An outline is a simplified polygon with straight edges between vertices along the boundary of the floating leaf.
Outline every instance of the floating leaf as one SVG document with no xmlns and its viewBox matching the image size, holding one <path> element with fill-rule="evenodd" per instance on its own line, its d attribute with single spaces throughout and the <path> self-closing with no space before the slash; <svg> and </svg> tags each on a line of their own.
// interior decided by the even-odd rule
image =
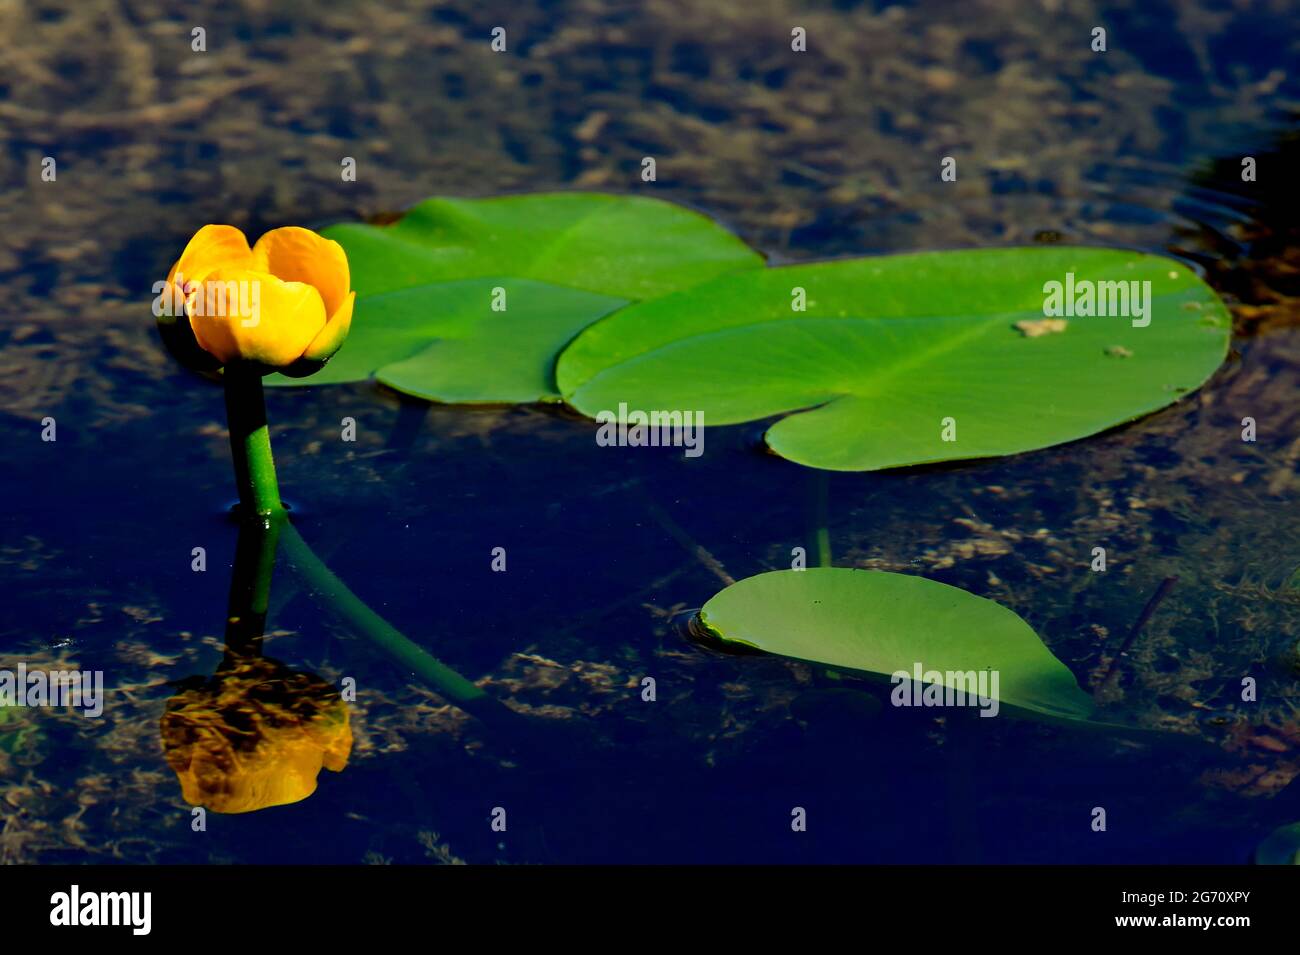
<svg viewBox="0 0 1300 955">
<path fill-rule="evenodd" d="M 1255 855 L 1255 863 L 1261 865 L 1300 865 L 1300 823 L 1293 823 L 1278 828 L 1258 845 Z"/>
<path fill-rule="evenodd" d="M 687 209 L 654 199 L 582 193 L 557 193 L 477 200 L 431 199 L 415 207 L 389 227 L 343 223 L 324 232 L 345 247 L 358 297 L 350 337 L 338 355 L 316 375 L 303 379 L 267 378 L 268 384 L 309 386 L 377 378 L 391 387 L 424 398 L 448 402 L 526 402 L 558 398 L 553 376 L 555 357 L 582 327 L 627 303 L 676 291 L 734 270 L 761 267 L 761 257 L 720 226 Z"/>
<path fill-rule="evenodd" d="M 556 376 L 565 400 L 589 417 L 625 402 L 633 409 L 699 411 L 708 425 L 732 424 L 786 414 L 766 431 L 767 444 L 778 454 L 805 465 L 834 470 L 865 470 L 1016 453 L 1082 438 L 1166 406 L 1205 382 L 1225 357 L 1230 327 L 1229 315 L 1212 290 L 1183 265 L 1165 258 L 1116 250 L 1077 248 L 1029 248 L 913 254 L 766 269 L 725 276 L 686 291 L 620 310 L 583 331 L 560 357 Z M 1025 324 L 1044 318 L 1045 282 L 1065 282 L 1069 272 L 1077 282 L 1150 282 L 1149 325 L 1135 328 L 1129 317 L 1072 317 L 1049 334 L 1024 334 Z M 801 289 L 807 310 L 794 311 Z"/>
<path fill-rule="evenodd" d="M 452 403 L 525 403 L 558 399 L 553 373 L 555 355 L 585 326 L 624 304 L 624 300 L 529 280 L 488 278 L 403 289 L 368 298 L 344 348 L 310 379 L 285 379 L 276 383 L 331 384 L 374 378 L 392 388 L 424 399 Z M 498 313 L 490 308 L 495 288 L 505 295 L 507 311 Z"/>
<path fill-rule="evenodd" d="M 354 287 L 369 295 L 432 282 L 496 276 L 527 278 L 630 300 L 657 297 L 733 271 L 761 267 L 762 258 L 731 233 L 701 214 L 657 199 L 575 192 L 539 194 L 471 200 L 434 198 L 417 205 L 391 226 L 341 224 L 324 233 L 342 244 L 349 255 Z"/>
<path fill-rule="evenodd" d="M 736 582 L 709 600 L 699 614 L 702 625 L 719 639 L 818 664 L 888 676 L 902 670 L 913 675 L 916 666 L 943 674 L 942 685 L 958 687 L 952 674 L 994 670 L 998 675 L 996 696 L 1003 704 L 1058 718 L 1087 719 L 1093 711 L 1092 699 L 1079 688 L 1070 670 L 1057 660 L 1023 619 L 997 603 L 941 583 L 916 576 L 843 568 L 771 571 Z"/>
</svg>

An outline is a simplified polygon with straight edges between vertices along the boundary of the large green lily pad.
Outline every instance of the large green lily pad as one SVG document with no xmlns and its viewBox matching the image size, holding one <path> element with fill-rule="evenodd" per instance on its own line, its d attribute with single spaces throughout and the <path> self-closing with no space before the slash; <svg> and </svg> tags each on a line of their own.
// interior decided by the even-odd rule
<svg viewBox="0 0 1300 955">
<path fill-rule="evenodd" d="M 585 193 L 556 193 L 474 200 L 432 199 L 418 205 L 392 225 L 341 224 L 324 231 L 346 250 L 357 300 L 351 332 L 342 350 L 320 371 L 305 379 L 268 378 L 267 383 L 282 386 L 328 384 L 377 378 L 392 387 L 417 396 L 446 402 L 528 402 L 558 398 L 553 372 L 556 355 L 582 327 L 625 304 L 673 292 L 735 270 L 760 268 L 763 259 L 725 229 L 691 210 L 654 199 Z M 494 289 L 505 290 L 504 310 Z"/>
<path fill-rule="evenodd" d="M 564 399 L 589 417 L 625 403 L 632 409 L 702 411 L 706 425 L 724 425 L 786 415 L 768 429 L 765 440 L 776 453 L 807 466 L 837 470 L 865 470 L 1016 453 L 1082 438 L 1164 407 L 1204 383 L 1225 358 L 1230 328 L 1229 314 L 1214 292 L 1186 267 L 1172 259 L 1120 250 L 1046 247 L 913 254 L 756 270 L 725 276 L 691 289 L 620 310 L 584 330 L 559 358 L 556 376 Z M 1039 324 L 1044 319 L 1045 283 L 1066 281 L 1070 272 L 1076 282 L 1150 282 L 1149 324 L 1135 328 L 1130 317 L 1072 317 L 1061 331 Z M 806 293 L 806 311 L 793 310 L 796 288 Z"/>
<path fill-rule="evenodd" d="M 325 367 L 310 378 L 282 382 L 337 383 L 373 378 L 399 391 L 428 400 L 450 403 L 524 403 L 558 400 L 554 376 L 554 357 L 582 328 L 623 304 L 625 300 L 524 279 L 488 278 L 402 289 L 366 298 L 364 312 L 348 342 Z M 492 302 L 496 288 L 505 294 L 506 311 L 493 311 Z"/>
<path fill-rule="evenodd" d="M 1003 704 L 1055 718 L 1074 720 L 1088 719 L 1094 710 L 1092 700 L 1078 685 L 1069 669 L 1054 657 L 1029 625 L 1012 611 L 992 601 L 926 578 L 885 572 L 830 567 L 768 572 L 736 582 L 709 600 L 699 613 L 700 623 L 718 639 L 836 668 L 887 676 L 903 671 L 912 675 L 919 664 L 923 673 L 937 671 L 945 688 L 966 685 L 953 675 L 992 670 L 998 673 L 996 698 Z"/>
</svg>

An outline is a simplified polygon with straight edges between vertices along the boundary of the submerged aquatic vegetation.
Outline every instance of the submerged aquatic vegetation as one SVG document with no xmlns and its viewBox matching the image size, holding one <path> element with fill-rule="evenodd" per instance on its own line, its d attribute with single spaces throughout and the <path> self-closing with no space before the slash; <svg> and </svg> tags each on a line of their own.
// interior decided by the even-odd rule
<svg viewBox="0 0 1300 955">
<path fill-rule="evenodd" d="M 44 739 L 44 735 L 28 710 L 4 706 L 0 706 L 0 750 L 11 756 L 38 747 Z"/>
</svg>

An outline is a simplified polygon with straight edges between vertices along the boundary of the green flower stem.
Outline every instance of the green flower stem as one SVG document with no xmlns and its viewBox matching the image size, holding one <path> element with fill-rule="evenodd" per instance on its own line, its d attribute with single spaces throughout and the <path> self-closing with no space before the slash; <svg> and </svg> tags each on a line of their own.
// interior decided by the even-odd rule
<svg viewBox="0 0 1300 955">
<path fill-rule="evenodd" d="M 235 365 L 226 366 L 224 373 L 225 399 L 235 473 L 241 507 L 245 520 L 254 514 L 264 520 L 283 514 L 270 443 L 261 375 L 259 371 Z"/>
<path fill-rule="evenodd" d="M 389 624 L 362 601 L 319 559 L 291 523 L 285 522 L 283 537 L 286 550 L 298 573 L 304 577 L 313 590 L 327 598 L 341 618 L 359 631 L 392 657 L 457 704 L 485 703 L 490 700 L 486 692 L 436 659 Z"/>
</svg>

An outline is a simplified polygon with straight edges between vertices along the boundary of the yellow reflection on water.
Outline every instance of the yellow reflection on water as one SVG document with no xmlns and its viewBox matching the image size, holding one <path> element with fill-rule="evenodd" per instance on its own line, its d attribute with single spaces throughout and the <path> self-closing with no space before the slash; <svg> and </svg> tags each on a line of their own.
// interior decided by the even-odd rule
<svg viewBox="0 0 1300 955">
<path fill-rule="evenodd" d="M 321 767 L 336 772 L 344 770 L 351 750 L 352 738 L 347 707 L 338 690 L 313 674 L 293 670 L 279 661 L 267 657 L 243 656 L 228 659 L 212 678 L 185 687 L 169 701 L 160 725 L 166 759 L 181 783 L 184 800 L 218 813 L 241 813 L 300 801 L 314 793 Z"/>
</svg>

